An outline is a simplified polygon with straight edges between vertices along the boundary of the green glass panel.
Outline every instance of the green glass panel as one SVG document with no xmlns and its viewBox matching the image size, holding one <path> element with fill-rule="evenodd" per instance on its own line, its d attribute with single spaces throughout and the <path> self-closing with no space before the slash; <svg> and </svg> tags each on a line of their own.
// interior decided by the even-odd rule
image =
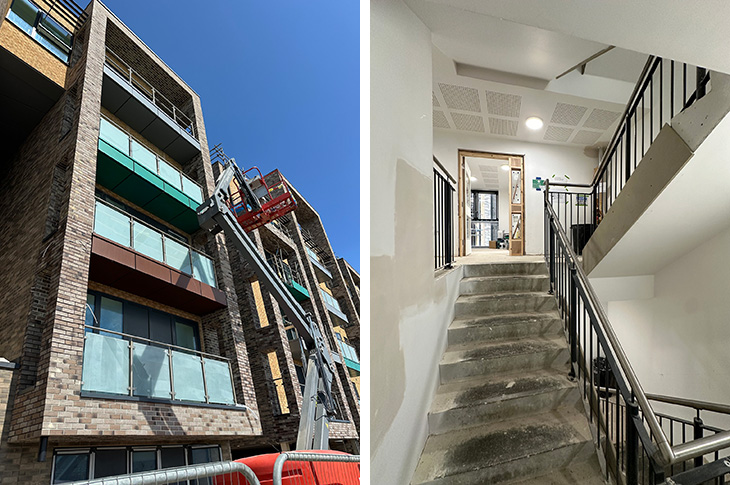
<svg viewBox="0 0 730 485">
<path fill-rule="evenodd" d="M 160 262 L 164 262 L 163 253 L 163 240 L 162 235 L 158 232 L 134 220 L 133 225 L 133 247 L 136 251 L 152 258 Z"/>
<path fill-rule="evenodd" d="M 185 245 L 180 244 L 169 238 L 165 238 L 164 242 L 165 246 L 166 264 L 187 274 L 192 274 L 190 255 L 189 249 Z"/>
<path fill-rule="evenodd" d="M 129 138 L 127 134 L 109 121 L 101 117 L 100 128 L 100 138 L 101 138 L 112 146 L 120 151 L 129 157 Z"/>
<path fill-rule="evenodd" d="M 192 251 L 193 273 L 194 278 L 207 284 L 212 287 L 216 286 L 214 267 L 212 260 L 205 256 L 195 251 Z"/>
<path fill-rule="evenodd" d="M 231 383 L 230 369 L 227 362 L 205 358 L 205 370 L 206 380 L 209 396 L 210 403 L 227 404 L 235 404 L 233 391 Z"/>
<path fill-rule="evenodd" d="M 131 138 L 131 158 L 138 163 L 153 173 L 157 174 L 157 157 L 153 152 L 146 147 L 135 140 Z"/>
<path fill-rule="evenodd" d="M 96 208 L 94 226 L 94 232 L 101 236 L 128 247 L 130 246 L 130 225 L 131 219 L 126 215 L 102 203 L 96 202 Z"/>
<path fill-rule="evenodd" d="M 181 174 L 175 167 L 163 160 L 159 160 L 159 174 L 163 180 L 180 191 L 182 189 L 181 182 Z"/>
<path fill-rule="evenodd" d="M 201 204 L 203 200 L 202 191 L 201 187 L 189 178 L 183 174 L 182 179 L 182 192 L 198 204 Z"/>
<path fill-rule="evenodd" d="M 129 341 L 113 338 L 98 334 L 88 333 L 85 338 L 82 372 L 82 390 L 123 395 L 129 395 Z"/>
<path fill-rule="evenodd" d="M 7 17 L 10 21 L 28 34 L 32 35 L 33 28 L 39 9 L 30 2 L 26 0 L 15 0 L 12 5 Z"/>
<path fill-rule="evenodd" d="M 198 402 L 205 402 L 205 389 L 203 379 L 203 372 L 201 360 L 198 356 L 177 351 L 172 351 L 172 356 L 174 384 L 175 399 Z"/>
<path fill-rule="evenodd" d="M 167 399 L 171 399 L 171 387 L 169 367 L 169 359 L 166 351 L 164 348 L 138 343 L 133 343 L 133 371 L 134 395 L 139 396 Z"/>
</svg>

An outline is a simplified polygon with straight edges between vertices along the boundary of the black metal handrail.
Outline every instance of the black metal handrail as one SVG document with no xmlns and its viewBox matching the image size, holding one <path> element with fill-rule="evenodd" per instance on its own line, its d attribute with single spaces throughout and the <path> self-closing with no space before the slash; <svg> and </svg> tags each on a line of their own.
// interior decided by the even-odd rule
<svg viewBox="0 0 730 485">
<path fill-rule="evenodd" d="M 601 159 L 592 181 L 593 195 L 599 220 L 608 210 L 658 135 L 665 121 L 669 122 L 675 116 L 690 106 L 708 92 L 710 72 L 703 68 L 658 57 L 650 56 L 647 61 L 616 129 Z"/>
<path fill-rule="evenodd" d="M 606 459 L 606 475 L 611 471 L 615 477 L 624 476 L 628 485 L 662 483 L 666 471 L 673 472 L 672 465 L 683 466 L 684 462 L 695 459 L 701 465 L 702 457 L 730 446 L 730 431 L 718 431 L 712 435 L 675 444 L 672 436 L 667 437 L 660 418 L 654 411 L 599 301 L 582 268 L 551 200 L 549 190 L 545 194 L 545 255 L 550 275 L 550 290 L 556 297 L 570 346 L 571 375 L 582 381 L 583 397 L 588 402 L 589 418 L 596 428 L 599 443 Z"/>
<path fill-rule="evenodd" d="M 434 259 L 435 269 L 450 268 L 454 260 L 453 237 L 453 197 L 455 189 L 446 177 L 438 170 L 434 168 L 433 192 L 434 202 Z"/>
</svg>

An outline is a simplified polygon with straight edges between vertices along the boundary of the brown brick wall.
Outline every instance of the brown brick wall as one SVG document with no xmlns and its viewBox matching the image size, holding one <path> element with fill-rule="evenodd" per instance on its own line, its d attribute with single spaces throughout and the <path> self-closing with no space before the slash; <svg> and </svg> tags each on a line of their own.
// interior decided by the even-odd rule
<svg viewBox="0 0 730 485">
<path fill-rule="evenodd" d="M 9 21 L 3 21 L 0 25 L 0 46 L 6 49 L 46 76 L 60 86 L 65 86 L 67 66 L 60 60 L 23 31 Z"/>
</svg>

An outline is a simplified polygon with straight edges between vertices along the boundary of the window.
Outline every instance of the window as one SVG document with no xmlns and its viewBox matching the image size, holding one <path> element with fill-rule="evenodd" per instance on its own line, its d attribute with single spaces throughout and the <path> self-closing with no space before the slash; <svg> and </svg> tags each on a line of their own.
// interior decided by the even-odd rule
<svg viewBox="0 0 730 485">
<path fill-rule="evenodd" d="M 97 448 L 57 450 L 54 456 L 51 484 L 57 484 L 80 480 L 87 480 L 126 474 L 134 472 L 155 470 L 181 466 L 221 461 L 221 451 L 219 446 L 213 445 L 196 446 L 182 445 L 167 445 L 163 446 L 127 447 L 101 447 Z M 191 481 L 190 485 L 201 485 L 209 483 L 204 479 L 199 481 Z"/>
<path fill-rule="evenodd" d="M 192 321 L 131 302 L 90 291 L 87 295 L 87 305 L 86 325 L 119 333 L 126 333 L 129 337 L 116 336 L 122 338 L 138 337 L 193 350 L 201 350 L 200 339 L 197 322 Z M 101 331 L 102 335 L 110 337 L 116 335 Z"/>
<path fill-rule="evenodd" d="M 14 0 L 8 13 L 7 18 L 15 25 L 33 38 L 42 45 L 63 62 L 67 63 L 71 49 L 73 38 L 72 34 L 33 3 L 27 0 Z"/>
</svg>

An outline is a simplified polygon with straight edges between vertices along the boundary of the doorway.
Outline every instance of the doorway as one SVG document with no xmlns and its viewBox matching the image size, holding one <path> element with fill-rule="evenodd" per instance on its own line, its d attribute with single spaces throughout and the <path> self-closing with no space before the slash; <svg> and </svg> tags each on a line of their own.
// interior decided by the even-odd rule
<svg viewBox="0 0 730 485">
<path fill-rule="evenodd" d="M 459 150 L 458 191 L 459 239 L 458 250 L 460 257 L 471 253 L 471 248 L 509 248 L 509 255 L 524 255 L 525 240 L 524 221 L 524 159 L 523 155 L 504 154 L 466 150 Z"/>
</svg>

